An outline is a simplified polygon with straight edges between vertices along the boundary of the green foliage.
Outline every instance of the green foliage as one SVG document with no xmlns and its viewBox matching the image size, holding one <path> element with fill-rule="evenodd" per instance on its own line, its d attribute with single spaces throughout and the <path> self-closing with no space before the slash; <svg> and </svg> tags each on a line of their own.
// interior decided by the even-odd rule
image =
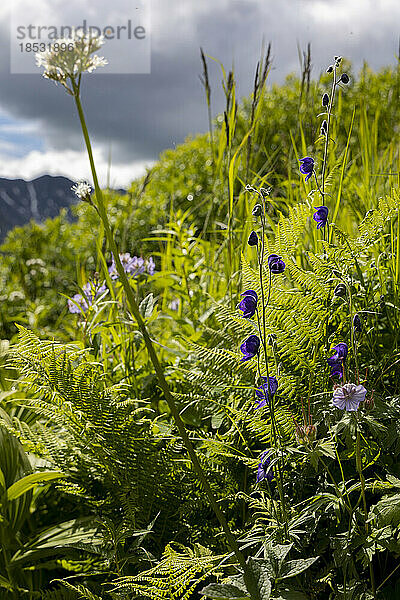
<svg viewBox="0 0 400 600">
<path fill-rule="evenodd" d="M 327 186 L 331 221 L 325 238 L 316 229 L 312 217 L 318 198 L 298 172 L 298 158 L 312 152 L 320 164 L 323 150 L 315 117 L 328 82 L 325 75 L 306 90 L 299 80 L 290 76 L 285 85 L 261 90 L 254 121 L 254 97 L 236 106 L 234 75 L 224 75 L 229 137 L 222 116 L 214 124 L 212 145 L 208 135 L 200 135 L 165 153 L 143 180 L 134 181 L 127 195 L 106 193 L 107 209 L 120 250 L 156 259 L 155 277 L 130 280 L 178 407 L 214 495 L 244 553 L 262 598 L 274 600 L 371 599 L 368 567 L 372 562 L 382 598 L 397 597 L 396 568 L 400 554 L 399 384 L 400 236 L 398 177 L 399 71 L 387 69 L 375 74 L 365 67 L 356 81 L 339 92 L 332 133 L 335 143 L 329 156 Z M 120 282 L 110 282 L 106 263 L 111 259 L 96 212 L 86 203 L 75 206 L 76 222 L 68 223 L 65 214 L 42 225 L 31 224 L 11 232 L 2 248 L 0 325 L 1 331 L 0 465 L 2 554 L 0 558 L 0 585 L 5 598 L 120 600 L 128 598 L 189 600 L 199 598 L 248 598 L 246 587 L 182 445 L 144 347 L 143 338 L 127 308 Z M 247 246 L 248 233 L 259 226 L 251 214 L 255 198 L 244 189 L 246 184 L 273 188 L 267 198 L 265 254 L 278 253 L 286 263 L 285 275 L 274 275 L 265 314 L 269 369 L 279 382 L 273 408 L 255 408 L 255 391 L 266 368 L 265 357 L 241 363 L 240 343 L 257 329 L 256 320 L 244 319 L 235 307 L 242 291 L 253 289 L 262 297 L 255 252 Z M 341 341 L 349 343 L 346 380 L 363 382 L 368 390 L 367 401 L 355 416 L 331 408 L 332 384 L 326 362 L 333 345 Z M 65 302 L 97 272 L 110 290 L 86 314 L 70 315 Z M 255 482 L 261 452 L 270 447 L 274 482 Z M 352 325 L 356 313 L 362 320 L 362 330 L 355 340 Z M 341 296 L 333 292 L 339 283 L 345 290 Z M 267 286 L 269 271 L 260 271 Z"/>
</svg>

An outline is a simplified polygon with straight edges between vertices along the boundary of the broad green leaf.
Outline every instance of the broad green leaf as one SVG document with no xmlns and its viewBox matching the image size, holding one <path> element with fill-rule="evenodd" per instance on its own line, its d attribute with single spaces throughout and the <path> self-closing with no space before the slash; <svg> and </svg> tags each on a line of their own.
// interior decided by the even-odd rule
<svg viewBox="0 0 400 600">
<path fill-rule="evenodd" d="M 65 477 L 63 473 L 59 471 L 48 471 L 46 472 L 34 473 L 26 476 L 21 479 L 17 481 L 8 488 L 7 493 L 7 498 L 9 502 L 18 498 L 33 488 L 39 483 L 47 482 Z"/>
<path fill-rule="evenodd" d="M 279 575 L 279 579 L 286 579 L 297 575 L 308 569 L 311 565 L 317 561 L 319 557 L 311 557 L 313 558 L 293 560 L 289 561 L 283 565 Z"/>
<path fill-rule="evenodd" d="M 80 549 L 93 554 L 102 554 L 106 555 L 108 548 L 104 546 L 104 540 L 102 535 L 98 532 L 98 528 L 93 526 L 93 521 L 90 519 L 81 519 L 64 522 L 43 531 L 33 540 L 18 550 L 11 559 L 13 564 L 17 564 L 34 563 L 40 559 L 59 553 L 65 554 L 76 549 Z"/>
<path fill-rule="evenodd" d="M 376 515 L 376 520 L 379 527 L 383 527 L 387 525 L 391 525 L 396 526 L 400 524 L 400 494 L 394 494 L 389 496 L 385 496 L 375 505 L 371 507 L 370 514 Z"/>
<path fill-rule="evenodd" d="M 270 598 L 272 587 L 271 582 L 269 576 L 269 571 L 266 564 L 265 565 L 266 561 L 262 560 L 254 559 L 250 558 L 248 561 L 248 565 L 251 571 L 256 582 L 257 587 L 261 600 L 267 600 Z"/>
<path fill-rule="evenodd" d="M 200 593 L 206 597 L 215 600 L 246 600 L 250 597 L 244 594 L 242 590 L 231 584 L 210 584 L 201 590 Z"/>
<path fill-rule="evenodd" d="M 264 546 L 265 558 L 263 561 L 264 564 L 264 568 L 268 570 L 270 578 L 275 578 L 279 577 L 279 574 L 286 557 L 294 544 L 280 545 L 267 544 Z M 268 564 L 270 565 L 268 568 Z"/>
<path fill-rule="evenodd" d="M 6 484 L 4 475 L 2 470 L 0 468 L 0 485 L 3 489 L 4 491 L 6 488 Z"/>
</svg>

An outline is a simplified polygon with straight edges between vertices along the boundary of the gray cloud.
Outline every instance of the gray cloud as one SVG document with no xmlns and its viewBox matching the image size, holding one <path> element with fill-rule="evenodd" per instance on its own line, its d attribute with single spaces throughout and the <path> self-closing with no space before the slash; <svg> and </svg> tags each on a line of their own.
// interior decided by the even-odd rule
<svg viewBox="0 0 400 600">
<path fill-rule="evenodd" d="M 198 76 L 201 71 L 199 47 L 222 62 L 228 70 L 234 62 L 239 84 L 239 96 L 250 93 L 255 68 L 263 38 L 273 44 L 274 66 L 269 81 L 282 81 L 289 71 L 298 70 L 297 43 L 303 48 L 311 41 L 315 77 L 330 62 L 334 54 L 343 54 L 358 68 L 365 59 L 375 68 L 396 62 L 394 56 L 398 47 L 400 3 L 390 0 L 354 0 L 350 3 L 339 0 L 212 0 L 152 0 L 152 69 L 150 75 L 102 75 L 100 71 L 85 78 L 83 96 L 90 128 L 95 142 L 106 149 L 112 144 L 114 160 L 122 163 L 156 158 L 160 151 L 181 142 L 187 134 L 207 130 L 207 118 L 203 91 Z M 9 54 L 6 27 L 4 22 L 2 28 L 0 108 L 17 118 L 30 119 L 37 123 L 48 147 L 56 150 L 65 149 L 80 150 L 82 142 L 72 100 L 51 82 L 45 81 L 38 75 L 9 75 Z M 210 61 L 210 70 L 213 87 L 213 108 L 215 113 L 222 109 L 221 72 L 217 63 Z"/>
</svg>

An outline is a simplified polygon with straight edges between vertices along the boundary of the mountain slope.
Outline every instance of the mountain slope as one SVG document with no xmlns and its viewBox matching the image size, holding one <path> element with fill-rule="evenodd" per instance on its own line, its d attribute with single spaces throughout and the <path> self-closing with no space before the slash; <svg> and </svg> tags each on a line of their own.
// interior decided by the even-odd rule
<svg viewBox="0 0 400 600">
<path fill-rule="evenodd" d="M 22 179 L 12 179 L 0 178 L 0 241 L 4 238 L 8 231 L 14 227 L 24 225 L 32 219 L 40 223 L 48 218 L 57 216 L 62 208 L 67 208 L 76 201 L 76 197 L 71 188 L 73 182 L 66 177 L 45 175 L 30 181 L 26 181 Z"/>
</svg>

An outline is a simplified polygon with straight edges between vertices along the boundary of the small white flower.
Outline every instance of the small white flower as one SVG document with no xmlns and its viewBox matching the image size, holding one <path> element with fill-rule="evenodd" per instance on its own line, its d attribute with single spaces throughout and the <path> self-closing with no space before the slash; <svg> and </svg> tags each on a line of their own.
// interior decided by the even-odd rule
<svg viewBox="0 0 400 600">
<path fill-rule="evenodd" d="M 104 37 L 85 34 L 79 30 L 73 32 L 71 37 L 55 40 L 47 50 L 36 53 L 36 64 L 40 67 L 44 67 L 43 77 L 59 82 L 70 91 L 67 84 L 69 78 L 73 79 L 85 72 L 92 72 L 97 68 L 108 64 L 105 59 L 94 54 L 104 43 Z"/>
<path fill-rule="evenodd" d="M 357 411 L 359 406 L 360 402 L 364 401 L 367 393 L 367 390 L 361 385 L 357 385 L 352 383 L 348 383 L 341 386 L 339 385 L 335 387 L 332 401 L 332 405 L 342 410 L 351 411 Z"/>
<path fill-rule="evenodd" d="M 92 189 L 90 185 L 85 181 L 80 181 L 75 184 L 71 189 L 73 190 L 77 197 L 81 199 L 82 200 L 86 200 L 90 195 L 92 191 Z"/>
</svg>

